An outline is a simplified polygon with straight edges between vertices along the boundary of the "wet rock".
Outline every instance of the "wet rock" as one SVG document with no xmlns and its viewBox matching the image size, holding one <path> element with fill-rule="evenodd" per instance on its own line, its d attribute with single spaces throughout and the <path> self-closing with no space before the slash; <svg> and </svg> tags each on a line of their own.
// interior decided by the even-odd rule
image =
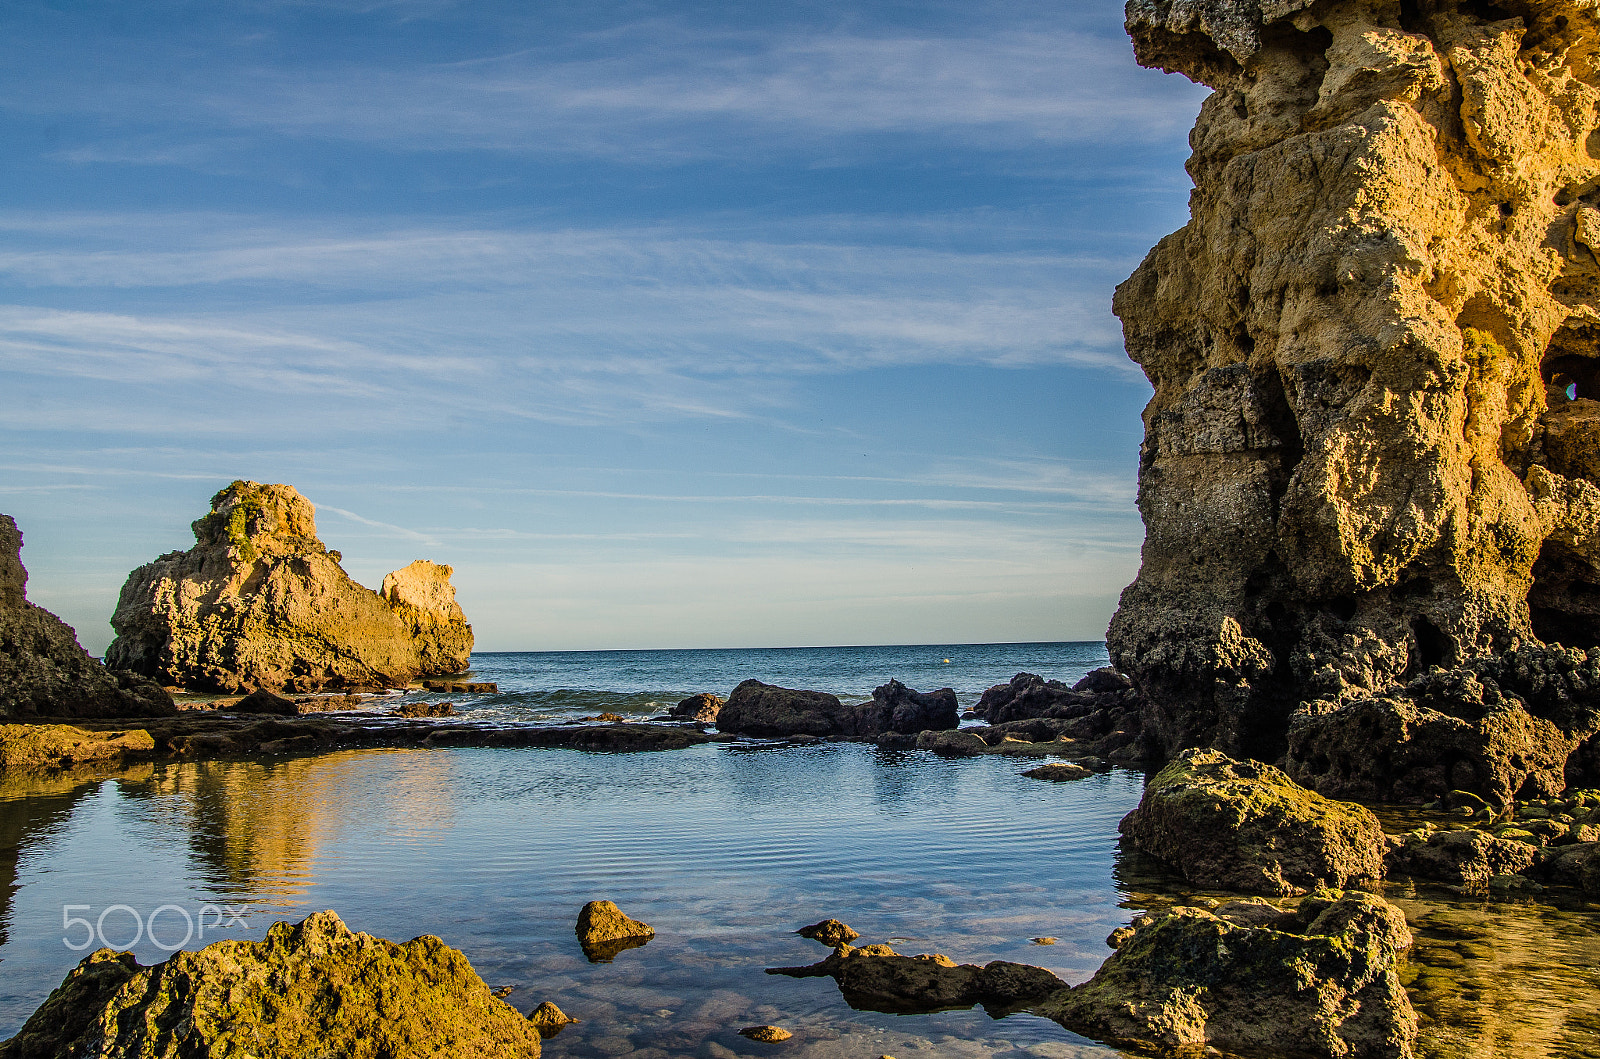
<svg viewBox="0 0 1600 1059">
<path fill-rule="evenodd" d="M 498 684 L 491 682 L 431 681 L 423 681 L 423 686 L 430 691 L 448 694 L 498 694 Z"/>
<path fill-rule="evenodd" d="M 554 1003 L 545 1001 L 526 1016 L 537 1029 L 542 1039 L 557 1036 L 566 1025 L 577 1024 L 581 1021 L 568 1016 Z"/>
<path fill-rule="evenodd" d="M 1126 22 L 1140 63 L 1182 73 L 1213 88 L 1192 134 L 1190 223 L 1161 242 L 1115 296 L 1129 353 L 1153 383 L 1141 455 L 1139 505 L 1147 530 L 1139 579 L 1125 592 L 1107 639 L 1112 660 L 1150 698 L 1145 734 L 1162 756 L 1199 744 L 1270 762 L 1283 754 L 1291 711 L 1302 701 L 1342 702 L 1531 638 L 1588 646 L 1600 643 L 1600 538 L 1593 532 L 1600 499 L 1594 453 L 1594 317 L 1600 305 L 1600 265 L 1587 246 L 1595 225 L 1577 191 L 1600 179 L 1600 162 L 1585 148 L 1594 123 L 1575 119 L 1568 87 L 1587 75 L 1585 54 L 1598 33 L 1594 9 L 1575 3 L 1417 8 L 1342 0 L 1327 3 L 1133 0 Z M 1551 58 L 1536 77 L 1525 72 L 1529 48 Z"/>
<path fill-rule="evenodd" d="M 0 1045 L 0 1059 L 74 1059 L 84 1055 L 211 1058 L 249 1055 L 261 1059 L 290 1059 L 333 1054 L 361 1059 L 408 1055 L 469 1059 L 489 1055 L 538 1059 L 540 1032 L 510 1006 L 495 998 L 460 952 L 427 935 L 402 944 L 350 931 L 333 912 L 318 912 L 298 924 L 274 923 L 263 942 L 221 941 L 194 952 L 179 952 L 163 963 L 143 968 L 131 954 L 102 949 L 83 960 L 13 1038 Z"/>
<path fill-rule="evenodd" d="M 139 717 L 168 715 L 176 711 L 170 695 L 155 683 L 132 674 L 118 674 L 107 670 L 79 645 L 74 630 L 50 612 L 26 600 L 27 573 L 21 561 L 22 536 L 11 516 L 0 514 L 0 719 L 25 721 L 37 718 Z"/>
<path fill-rule="evenodd" d="M 1380 898 L 1362 893 L 1318 891 L 1273 927 L 1240 925 L 1203 909 L 1186 907 L 1136 920 L 1133 930 L 1088 983 L 1055 994 L 1031 1009 L 1081 1034 L 1155 1050 L 1214 1048 L 1248 1057 L 1321 1056 L 1355 1059 L 1410 1059 L 1416 1037 L 1416 1020 L 1396 970 L 1398 958 L 1412 943 L 1403 914 Z"/>
<path fill-rule="evenodd" d="M 0 773 L 67 767 L 90 762 L 114 760 L 129 754 L 148 754 L 155 750 L 154 738 L 145 730 L 94 732 L 66 725 L 0 725 Z"/>
<path fill-rule="evenodd" d="M 917 1013 L 964 1008 L 980 1003 L 995 1010 L 1008 1009 L 1045 997 L 1064 988 L 1066 984 L 1046 969 L 996 960 L 985 966 L 959 965 L 941 953 L 904 957 L 885 944 L 854 948 L 844 943 L 820 963 L 801 967 L 769 968 L 766 973 L 798 977 L 834 977 L 844 999 L 852 1008 L 893 1013 Z"/>
<path fill-rule="evenodd" d="M 751 1040 L 766 1043 L 778 1043 L 792 1038 L 793 1034 L 783 1028 L 771 1025 L 747 1026 L 738 1031 L 739 1035 Z"/>
<path fill-rule="evenodd" d="M 579 942 L 590 962 L 608 962 L 623 950 L 644 945 L 655 933 L 653 928 L 622 913 L 616 904 L 606 899 L 588 902 L 580 911 L 575 929 Z"/>
<path fill-rule="evenodd" d="M 622 723 L 626 722 L 627 718 L 619 714 L 611 712 L 604 712 L 597 715 L 582 717 L 578 719 L 583 722 Z"/>
<path fill-rule="evenodd" d="M 958 723 L 958 710 L 954 692 L 949 689 L 923 694 L 894 681 L 876 689 L 871 702 L 847 706 L 836 697 L 826 693 L 782 688 L 747 679 L 737 687 L 717 716 L 717 726 L 721 731 L 758 736 L 790 736 L 801 735 L 874 740 L 886 733 L 916 733 L 932 728 L 955 728 Z"/>
<path fill-rule="evenodd" d="M 1060 681 L 1048 680 L 1031 673 L 1018 673 L 1007 683 L 991 687 L 983 693 L 975 712 L 991 724 L 1037 718 L 1069 719 L 1087 715 L 1099 709 L 1120 706 L 1138 707 L 1138 695 L 1128 678 L 1112 669 L 1104 668 L 1090 673 L 1070 688 Z"/>
<path fill-rule="evenodd" d="M 831 918 L 799 929 L 795 933 L 803 937 L 814 940 L 831 948 L 856 940 L 861 936 L 848 925 L 839 920 Z"/>
<path fill-rule="evenodd" d="M 262 687 L 306 691 L 330 687 L 404 687 L 420 675 L 455 673 L 466 669 L 473 636 L 454 597 L 449 567 L 419 561 L 386 577 L 381 595 L 353 582 L 316 535 L 313 506 L 289 486 L 236 481 L 213 496 L 211 513 L 193 523 L 196 545 L 186 552 L 172 552 L 130 573 L 111 621 L 118 635 L 107 651 L 107 664 L 178 686 L 223 692 Z"/>
<path fill-rule="evenodd" d="M 701 692 L 682 700 L 668 711 L 671 717 L 711 724 L 717 721 L 725 700 L 708 692 Z"/>
<path fill-rule="evenodd" d="M 923 750 L 927 750 L 943 757 L 972 757 L 987 754 L 989 745 L 979 736 L 969 731 L 959 730 L 934 732 L 930 731 L 921 733 L 917 738 L 916 747 Z"/>
<path fill-rule="evenodd" d="M 1321 885 L 1343 886 L 1351 882 L 1382 879 L 1384 835 L 1376 816 L 1359 805 L 1332 801 L 1301 787 L 1276 768 L 1255 762 L 1238 762 L 1217 751 L 1192 750 L 1181 753 L 1151 780 L 1138 807 L 1121 821 L 1120 830 L 1136 848 L 1171 864 L 1193 884 L 1250 892 L 1291 895 Z"/>
<path fill-rule="evenodd" d="M 1057 782 L 1065 782 L 1085 778 L 1094 774 L 1091 770 L 1078 764 L 1067 762 L 1055 762 L 1024 771 L 1023 776 Z"/>
<path fill-rule="evenodd" d="M 287 715 L 298 715 L 301 709 L 295 701 L 275 694 L 267 689 L 257 689 L 229 708 L 230 712 L 241 713 L 261 713 Z"/>
<path fill-rule="evenodd" d="M 432 703 L 420 702 L 403 704 L 395 710 L 396 715 L 413 718 L 442 717 L 456 716 L 457 712 L 451 702 Z"/>
</svg>

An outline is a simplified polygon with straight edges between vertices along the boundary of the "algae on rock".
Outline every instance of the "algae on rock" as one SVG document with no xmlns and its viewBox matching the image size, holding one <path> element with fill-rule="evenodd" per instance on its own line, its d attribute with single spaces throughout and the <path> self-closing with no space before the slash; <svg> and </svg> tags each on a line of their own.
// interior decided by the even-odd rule
<svg viewBox="0 0 1600 1059">
<path fill-rule="evenodd" d="M 421 676 L 459 672 L 467 668 L 473 639 L 450 582 L 451 567 L 419 561 L 386 576 L 381 595 L 354 582 L 317 537 L 312 505 L 290 486 L 236 481 L 212 497 L 212 512 L 192 524 L 197 544 L 187 552 L 172 552 L 130 573 L 111 623 L 119 636 L 107 649 L 107 665 L 160 679 L 167 684 L 214 691 L 246 691 L 260 686 L 305 691 L 342 686 L 402 686 Z"/>
<path fill-rule="evenodd" d="M 1108 636 L 1112 661 L 1148 696 L 1144 735 L 1157 757 L 1200 744 L 1270 762 L 1285 753 L 1291 711 L 1302 701 L 1346 702 L 1426 673 L 1541 639 L 1584 648 L 1600 645 L 1600 165 L 1600 10 L 1580 0 L 1526 0 L 1498 6 L 1461 2 L 1130 0 L 1126 18 L 1138 60 L 1211 86 L 1191 138 L 1191 222 L 1156 246 L 1114 298 L 1129 352 L 1156 389 L 1145 413 L 1138 503 L 1148 531 L 1139 578 L 1126 590 Z"/>
<path fill-rule="evenodd" d="M 84 1059 L 135 1055 L 152 1059 L 237 1056 L 277 1059 L 336 1054 L 354 1059 L 425 1055 L 445 1059 L 475 1059 L 483 1055 L 536 1059 L 541 1053 L 539 1028 L 491 993 L 461 952 L 428 935 L 400 944 L 349 930 L 332 911 L 315 913 L 299 924 L 276 923 L 261 942 L 222 940 L 197 951 L 179 951 L 163 963 L 143 968 L 131 954 L 102 949 L 84 959 L 12 1039 L 0 1044 L 0 1059 Z"/>
</svg>

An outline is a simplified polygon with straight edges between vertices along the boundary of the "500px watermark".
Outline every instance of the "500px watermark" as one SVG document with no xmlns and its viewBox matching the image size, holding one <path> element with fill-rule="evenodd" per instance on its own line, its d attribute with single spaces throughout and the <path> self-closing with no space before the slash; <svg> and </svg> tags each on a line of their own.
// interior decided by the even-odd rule
<svg viewBox="0 0 1600 1059">
<path fill-rule="evenodd" d="M 155 946 L 166 951 L 177 951 L 193 940 L 203 940 L 208 929 L 215 931 L 237 927 L 248 928 L 248 908 L 204 904 L 193 914 L 181 905 L 165 904 L 155 909 L 146 917 L 127 904 L 114 904 L 103 909 L 94 920 L 72 913 L 93 911 L 93 905 L 62 905 L 64 935 L 63 942 L 69 950 L 84 951 L 99 942 L 99 947 L 129 950 L 145 937 Z M 185 928 L 182 937 L 178 939 L 176 931 L 179 924 Z M 108 927 L 117 936 L 114 940 L 106 935 Z M 132 938 L 121 938 L 131 929 Z"/>
</svg>

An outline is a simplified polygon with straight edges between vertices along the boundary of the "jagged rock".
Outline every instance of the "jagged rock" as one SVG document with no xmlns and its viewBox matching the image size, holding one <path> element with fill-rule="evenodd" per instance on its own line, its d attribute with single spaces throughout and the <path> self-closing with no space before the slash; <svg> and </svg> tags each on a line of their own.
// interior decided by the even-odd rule
<svg viewBox="0 0 1600 1059">
<path fill-rule="evenodd" d="M 993 686 L 983 694 L 976 712 L 991 723 L 989 729 L 980 731 L 987 740 L 997 731 L 1036 741 L 1066 737 L 1080 744 L 1077 752 L 1109 757 L 1120 762 L 1131 762 L 1147 756 L 1140 740 L 1143 699 L 1127 677 L 1107 667 L 1086 675 L 1072 687 L 1028 673 L 1018 673 L 1006 684 Z"/>
<path fill-rule="evenodd" d="M 744 1027 L 738 1031 L 739 1035 L 751 1040 L 764 1043 L 778 1043 L 792 1038 L 793 1034 L 789 1031 L 773 1025 L 761 1025 L 757 1026 Z"/>
<path fill-rule="evenodd" d="M 34 717 L 134 717 L 168 715 L 175 709 L 170 695 L 156 684 L 133 675 L 110 673 L 78 644 L 74 630 L 48 611 L 26 600 L 27 573 L 21 561 L 22 536 L 12 516 L 0 514 L 0 717 L 23 720 Z"/>
<path fill-rule="evenodd" d="M 1046 969 L 996 960 L 984 966 L 960 965 L 942 954 L 900 955 L 884 944 L 856 947 L 841 943 L 829 957 L 813 965 L 767 969 L 767 973 L 797 977 L 833 977 L 847 1003 L 856 1009 L 895 1013 L 919 1013 L 967 1007 L 980 1003 L 993 1010 L 1011 1009 L 1064 989 L 1066 984 Z"/>
<path fill-rule="evenodd" d="M 0 772 L 59 768 L 92 762 L 118 759 L 127 754 L 149 753 L 155 750 L 154 738 L 145 730 L 93 732 L 71 726 L 0 724 Z"/>
<path fill-rule="evenodd" d="M 232 712 L 241 713 L 259 713 L 289 715 L 298 715 L 301 711 L 296 701 L 278 695 L 266 689 L 257 689 L 227 709 Z"/>
<path fill-rule="evenodd" d="M 913 690 L 894 680 L 876 689 L 871 702 L 847 706 L 830 693 L 780 688 L 753 679 L 741 682 L 721 709 L 716 722 L 720 731 L 759 736 L 803 735 L 855 739 L 874 739 L 886 733 L 912 734 L 927 730 L 953 729 L 959 724 L 957 699 L 950 688 L 924 694 Z"/>
<path fill-rule="evenodd" d="M 432 703 L 421 702 L 403 704 L 394 712 L 399 716 L 414 718 L 439 717 L 448 717 L 457 715 L 454 705 L 448 702 Z"/>
<path fill-rule="evenodd" d="M 681 701 L 669 710 L 669 715 L 674 718 L 687 719 L 707 724 L 716 723 L 725 700 L 710 693 L 702 692 L 691 696 Z"/>
<path fill-rule="evenodd" d="M 1535 864 L 1538 846 L 1497 836 L 1476 829 L 1466 828 L 1435 832 L 1425 836 L 1414 832 L 1403 837 L 1402 844 L 1388 853 L 1385 864 L 1391 874 L 1408 875 L 1459 885 L 1483 885 L 1493 877 L 1521 873 Z"/>
<path fill-rule="evenodd" d="M 1248 920 L 1267 916 L 1241 908 L 1243 922 L 1188 906 L 1136 920 L 1133 930 L 1088 983 L 1056 994 L 1031 1009 L 1078 1033 L 1160 1051 L 1213 1048 L 1230 1053 L 1274 1059 L 1286 1055 L 1348 1059 L 1410 1059 L 1417 1032 L 1416 1019 L 1396 971 L 1397 959 L 1413 942 L 1402 913 L 1378 897 L 1362 893 L 1321 891 L 1305 899 L 1294 913 L 1267 917 L 1268 925 L 1249 925 Z"/>
<path fill-rule="evenodd" d="M 838 919 L 832 918 L 801 928 L 795 932 L 802 937 L 817 941 L 831 948 L 857 940 L 861 936 L 852 928 Z"/>
<path fill-rule="evenodd" d="M 1511 5 L 1215 0 L 1132 0 L 1126 22 L 1140 63 L 1182 73 L 1213 88 L 1193 131 L 1191 222 L 1155 247 L 1114 299 L 1130 357 L 1141 365 L 1156 391 L 1145 412 L 1139 502 L 1147 530 L 1140 576 L 1125 592 L 1107 638 L 1112 659 L 1146 694 L 1145 735 L 1159 755 L 1201 744 L 1268 761 L 1284 753 L 1291 711 L 1303 700 L 1341 701 L 1537 638 L 1586 648 L 1600 643 L 1600 478 L 1593 455 L 1600 410 L 1600 261 L 1595 252 L 1600 88 L 1589 73 L 1598 11 L 1576 0 L 1539 0 Z"/>
<path fill-rule="evenodd" d="M 645 944 L 656 933 L 649 925 L 623 914 L 616 904 L 607 899 L 588 902 L 580 911 L 575 928 L 580 944 L 590 962 L 608 962 L 622 951 Z"/>
<path fill-rule="evenodd" d="M 1515 797 L 1556 794 L 1567 786 L 1566 765 L 1573 752 L 1600 729 L 1600 651 L 1526 645 L 1499 657 L 1483 658 L 1452 670 L 1434 670 L 1387 694 L 1361 698 L 1341 707 L 1325 701 L 1304 704 L 1292 717 L 1285 768 L 1291 776 L 1327 795 L 1371 802 L 1419 802 L 1456 792 L 1473 792 L 1495 805 L 1505 805 Z"/>
<path fill-rule="evenodd" d="M 107 650 L 107 665 L 157 678 L 168 684 L 207 690 L 234 691 L 260 687 L 306 691 L 326 687 L 405 686 L 420 675 L 454 673 L 466 669 L 473 633 L 454 599 L 449 567 L 420 561 L 385 577 L 382 595 L 353 582 L 317 537 L 312 505 L 289 486 L 236 481 L 213 496 L 211 513 L 193 523 L 197 545 L 186 552 L 172 552 L 130 573 L 111 623 L 119 635 Z"/>
<path fill-rule="evenodd" d="M 919 749 L 928 750 L 942 757 L 974 757 L 988 753 L 989 746 L 981 737 L 971 731 L 963 730 L 925 731 L 918 736 L 915 746 Z"/>
<path fill-rule="evenodd" d="M 1329 800 L 1296 784 L 1278 769 L 1255 762 L 1238 762 L 1214 750 L 1188 750 L 1177 756 L 1149 783 L 1138 807 L 1123 819 L 1119 829 L 1136 848 L 1171 864 L 1193 884 L 1250 892 L 1290 894 L 1325 885 L 1341 887 L 1353 882 L 1382 879 L 1384 836 L 1379 820 L 1363 806 Z"/>
<path fill-rule="evenodd" d="M 333 1054 L 360 1059 L 412 1055 L 467 1059 L 488 1055 L 538 1059 L 540 1031 L 506 1003 L 494 997 L 462 953 L 427 935 L 400 945 L 348 929 L 332 911 L 315 913 L 299 924 L 275 923 L 261 942 L 222 940 L 195 952 L 179 951 L 166 962 L 143 968 L 131 954 L 100 949 L 82 961 L 12 1039 L 0 1045 L 0 1059 L 78 1059 L 83 1056 L 140 1056 L 152 1059 L 212 1059 L 248 1055 L 261 1059 L 290 1059 Z"/>
</svg>

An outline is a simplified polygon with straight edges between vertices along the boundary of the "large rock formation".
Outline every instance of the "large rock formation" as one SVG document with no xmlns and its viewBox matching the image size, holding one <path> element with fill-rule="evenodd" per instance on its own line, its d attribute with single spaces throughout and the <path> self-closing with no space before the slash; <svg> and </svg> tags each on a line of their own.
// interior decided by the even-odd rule
<svg viewBox="0 0 1600 1059">
<path fill-rule="evenodd" d="M 74 630 L 49 611 L 26 601 L 27 572 L 20 559 L 22 536 L 12 516 L 0 514 L 0 718 L 25 719 L 38 716 L 69 717 L 151 716 L 171 713 L 174 709 L 170 696 L 158 686 L 131 674 L 115 674 L 106 670 L 79 645 Z"/>
<path fill-rule="evenodd" d="M 872 701 L 846 706 L 836 696 L 821 692 L 781 688 L 752 679 L 741 682 L 721 709 L 716 720 L 719 731 L 759 736 L 805 735 L 849 739 L 873 739 L 890 732 L 906 734 L 955 729 L 959 723 L 959 709 L 954 691 L 947 688 L 924 694 L 893 680 L 874 690 Z"/>
<path fill-rule="evenodd" d="M 385 577 L 380 595 L 356 583 L 341 569 L 339 552 L 330 552 L 316 536 L 313 506 L 289 486 L 236 481 L 213 496 L 211 513 L 193 523 L 197 545 L 186 552 L 171 552 L 131 572 L 111 622 L 118 635 L 107 651 L 107 664 L 157 678 L 166 683 L 205 690 L 234 691 L 266 686 L 294 690 L 347 686 L 403 686 L 419 676 L 459 672 L 467 667 L 473 640 L 449 581 L 451 567 L 418 561 Z"/>
<path fill-rule="evenodd" d="M 1197 744 L 1271 761 L 1286 750 L 1289 713 L 1303 700 L 1343 701 L 1538 638 L 1584 648 L 1600 644 L 1600 40 L 1595 5 L 1577 0 L 1321 0 L 1130 0 L 1127 23 L 1140 63 L 1182 73 L 1213 88 L 1193 133 L 1191 223 L 1159 244 L 1115 296 L 1128 351 L 1154 384 L 1141 457 L 1139 505 L 1148 530 L 1140 576 L 1125 592 L 1108 637 L 1113 660 L 1149 696 L 1144 735 L 1158 754 Z"/>
<path fill-rule="evenodd" d="M 299 924 L 276 923 L 261 942 L 224 940 L 195 951 L 181 951 L 154 967 L 139 966 L 132 954 L 101 949 L 85 958 L 12 1039 L 0 1044 L 0 1059 L 78 1059 L 82 1057 L 143 1056 L 152 1059 L 203 1059 L 242 1056 L 277 1059 L 332 1055 L 369 1059 L 394 1056 L 433 1056 L 439 1059 L 469 1059 L 485 1055 L 538 1059 L 541 1051 L 539 1028 L 492 994 L 461 952 L 428 935 L 400 944 L 349 930 L 332 911 L 315 913 Z"/>
</svg>

